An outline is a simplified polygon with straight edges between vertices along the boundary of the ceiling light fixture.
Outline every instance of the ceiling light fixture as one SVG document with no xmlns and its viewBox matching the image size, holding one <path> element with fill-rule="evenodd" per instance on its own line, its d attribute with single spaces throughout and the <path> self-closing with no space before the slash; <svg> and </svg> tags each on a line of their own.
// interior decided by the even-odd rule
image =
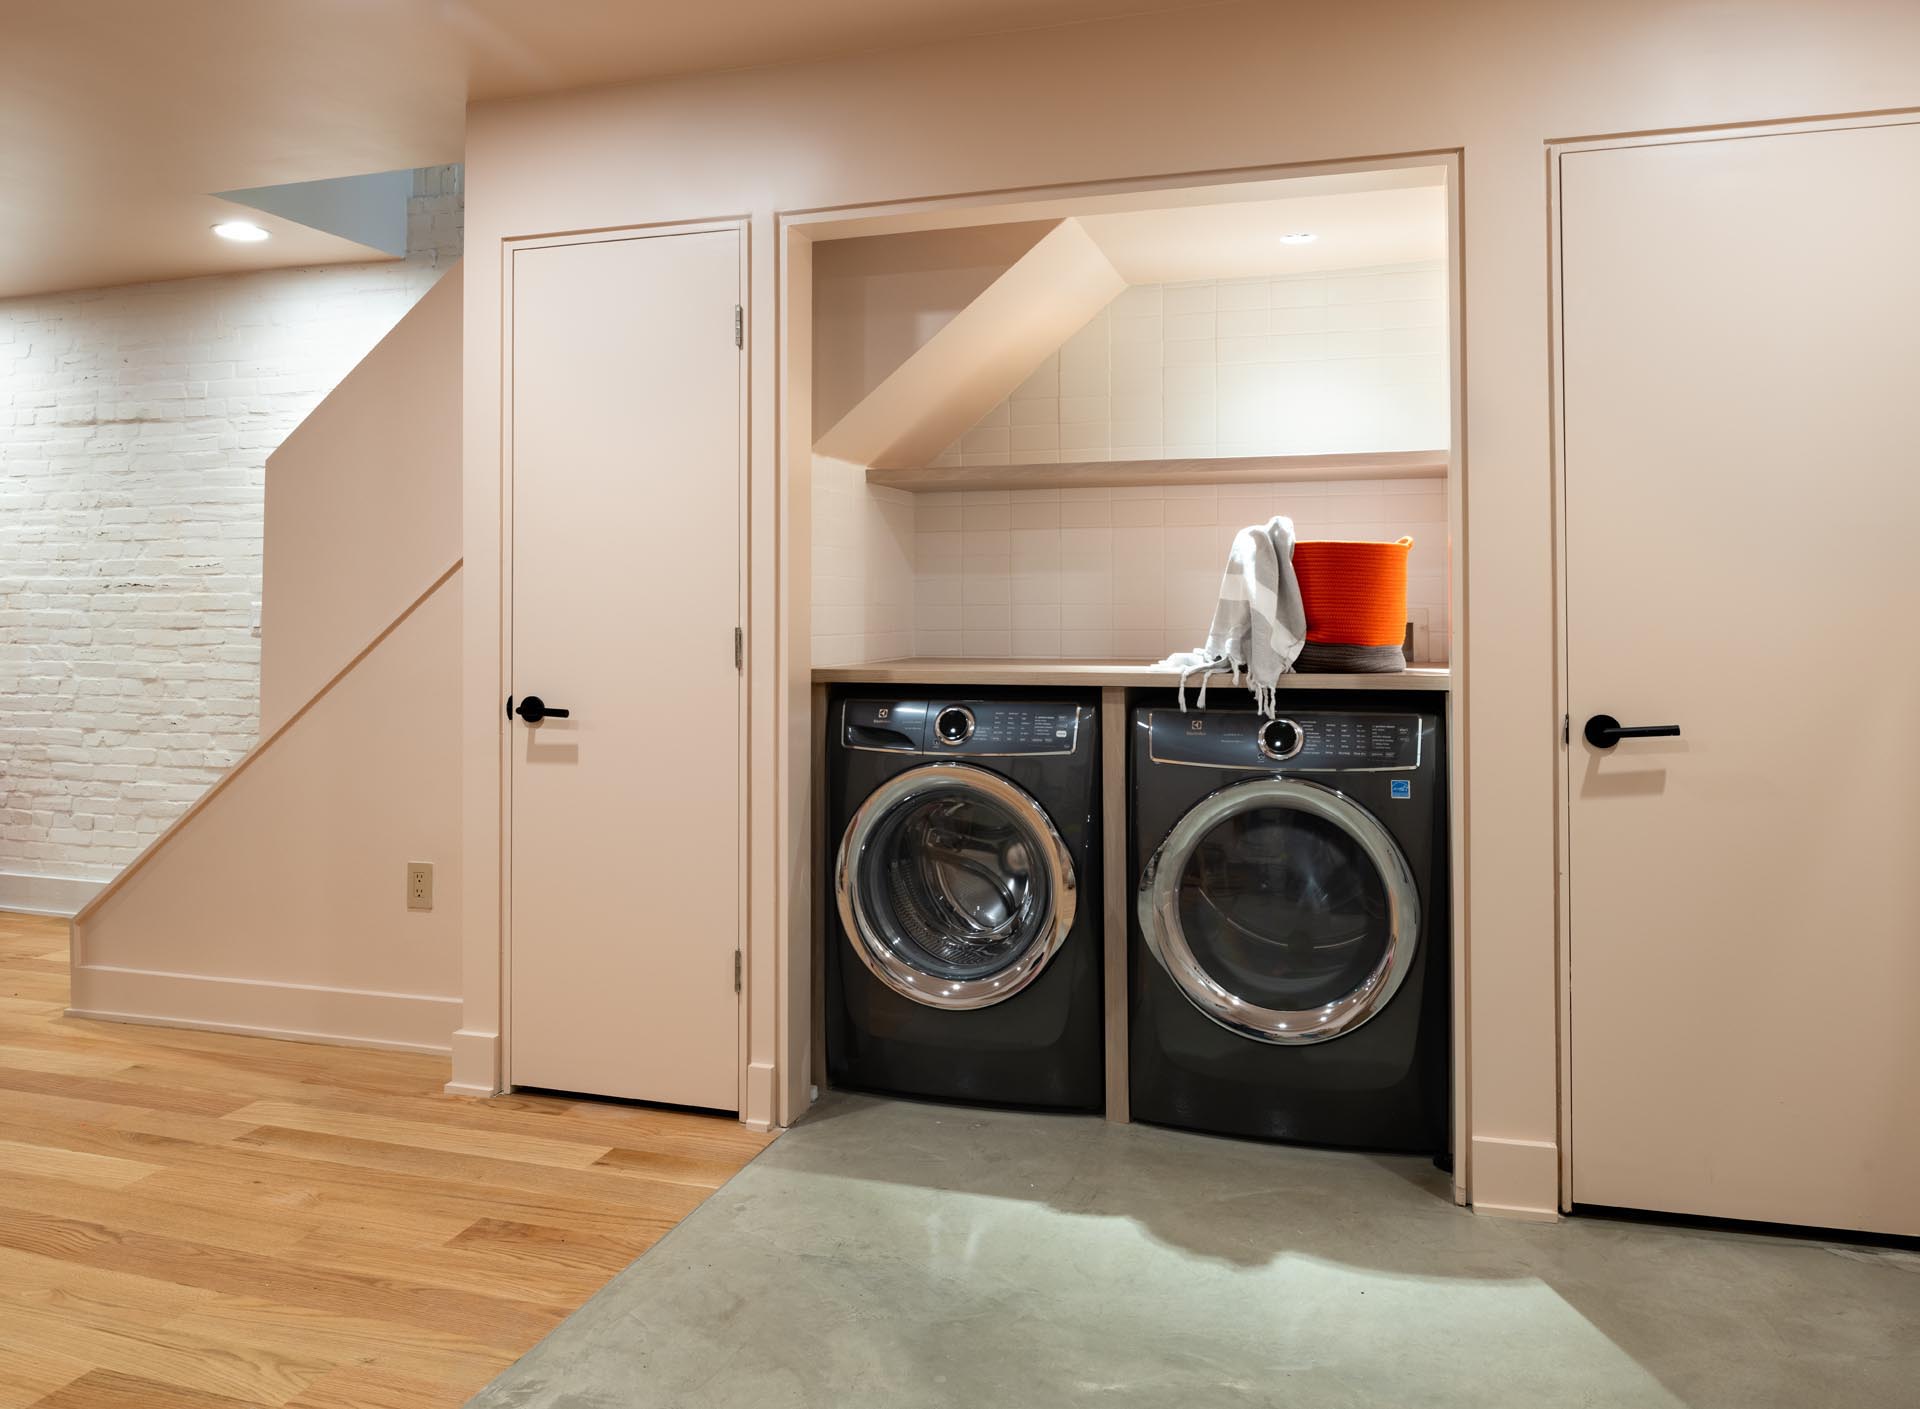
<svg viewBox="0 0 1920 1409">
<path fill-rule="evenodd" d="M 1294 245 L 1301 245 L 1311 243 L 1317 240 L 1318 236 L 1312 232 L 1295 232 L 1280 235 L 1280 243 Z"/>
<path fill-rule="evenodd" d="M 218 223 L 212 226 L 213 233 L 222 239 L 238 242 L 260 242 L 269 238 L 269 231 L 252 222 L 235 220 Z"/>
</svg>

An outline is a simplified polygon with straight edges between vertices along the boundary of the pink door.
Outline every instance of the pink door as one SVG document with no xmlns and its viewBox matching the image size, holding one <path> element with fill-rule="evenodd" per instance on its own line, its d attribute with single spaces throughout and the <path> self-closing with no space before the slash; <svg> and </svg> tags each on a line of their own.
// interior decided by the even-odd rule
<svg viewBox="0 0 1920 1409">
<path fill-rule="evenodd" d="M 739 1106 L 739 1011 L 736 966 L 743 921 L 742 690 L 734 637 L 742 619 L 742 355 L 735 338 L 741 291 L 741 235 L 727 230 L 520 247 L 512 256 L 510 675 L 516 716 L 510 720 L 508 1072 L 511 1083 L 730 1110 Z"/>
<path fill-rule="evenodd" d="M 1565 435 L 1566 626 L 1571 1195 L 1574 1202 L 1907 1234 L 1920 1233 L 1920 611 L 1914 540 L 1920 501 L 1920 126 L 1891 122 L 1823 131 L 1733 135 L 1565 153 L 1561 158 Z M 1614 735 L 1603 717 L 1630 728 L 1677 725 L 1678 735 Z"/>
</svg>

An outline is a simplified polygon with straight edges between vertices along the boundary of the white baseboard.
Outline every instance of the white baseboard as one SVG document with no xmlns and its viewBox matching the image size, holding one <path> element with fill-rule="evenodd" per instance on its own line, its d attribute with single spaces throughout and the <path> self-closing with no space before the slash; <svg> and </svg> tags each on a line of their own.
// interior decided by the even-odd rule
<svg viewBox="0 0 1920 1409">
<path fill-rule="evenodd" d="M 444 1087 L 446 1094 L 473 1097 L 492 1097 L 502 1090 L 499 1056 L 500 1037 L 496 1033 L 461 1028 L 451 1035 L 452 1078 Z"/>
<path fill-rule="evenodd" d="M 1470 1197 L 1475 1211 L 1505 1217 L 1551 1221 L 1559 1218 L 1559 1150 L 1555 1141 L 1476 1136 L 1472 1137 L 1469 1167 Z"/>
<path fill-rule="evenodd" d="M 107 885 L 108 881 L 0 871 L 0 910 L 43 915 L 71 917 Z"/>
<path fill-rule="evenodd" d="M 740 1113 L 741 1121 L 753 1130 L 764 1131 L 777 1128 L 777 1111 L 774 1066 L 767 1062 L 753 1062 L 747 1066 L 745 1086 L 745 1107 Z"/>
<path fill-rule="evenodd" d="M 1525 1221 L 1544 1222 L 1558 1222 L 1561 1216 L 1557 1210 L 1531 1207 L 1517 1207 L 1477 1202 L 1472 1205 L 1472 1212 L 1479 1216 Z"/>
<path fill-rule="evenodd" d="M 74 967 L 69 1015 L 102 1020 L 187 1028 L 298 1041 L 447 1055 L 462 1007 L 459 998 L 379 992 L 255 980 L 82 965 Z"/>
</svg>

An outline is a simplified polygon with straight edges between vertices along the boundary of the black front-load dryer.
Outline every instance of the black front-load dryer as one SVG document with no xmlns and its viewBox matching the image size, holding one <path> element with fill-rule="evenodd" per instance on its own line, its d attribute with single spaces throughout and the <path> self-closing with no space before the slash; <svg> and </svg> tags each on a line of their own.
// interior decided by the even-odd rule
<svg viewBox="0 0 1920 1409">
<path fill-rule="evenodd" d="M 1444 726 L 1435 696 L 1410 693 L 1325 694 L 1288 690 L 1278 719 L 1222 710 L 1181 711 L 1171 698 L 1133 712 L 1131 825 L 1136 884 L 1130 938 L 1130 1093 L 1133 1118 L 1194 1130 L 1316 1144 L 1439 1154 L 1448 1148 L 1450 1038 Z"/>
<path fill-rule="evenodd" d="M 825 1034 L 829 1080 L 843 1088 L 997 1105 L 1097 1111 L 1104 1105 L 1097 711 L 1090 696 L 971 693 L 964 697 L 849 689 L 831 696 L 826 726 L 830 876 L 826 877 Z"/>
</svg>

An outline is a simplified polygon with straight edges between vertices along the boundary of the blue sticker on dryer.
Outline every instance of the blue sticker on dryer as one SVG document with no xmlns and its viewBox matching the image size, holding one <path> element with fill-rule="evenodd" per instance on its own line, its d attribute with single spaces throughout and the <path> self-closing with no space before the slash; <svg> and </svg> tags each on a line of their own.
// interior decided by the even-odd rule
<svg viewBox="0 0 1920 1409">
<path fill-rule="evenodd" d="M 1411 779 L 1392 779 L 1390 783 L 1390 797 L 1395 800 L 1405 800 L 1411 798 Z"/>
</svg>

